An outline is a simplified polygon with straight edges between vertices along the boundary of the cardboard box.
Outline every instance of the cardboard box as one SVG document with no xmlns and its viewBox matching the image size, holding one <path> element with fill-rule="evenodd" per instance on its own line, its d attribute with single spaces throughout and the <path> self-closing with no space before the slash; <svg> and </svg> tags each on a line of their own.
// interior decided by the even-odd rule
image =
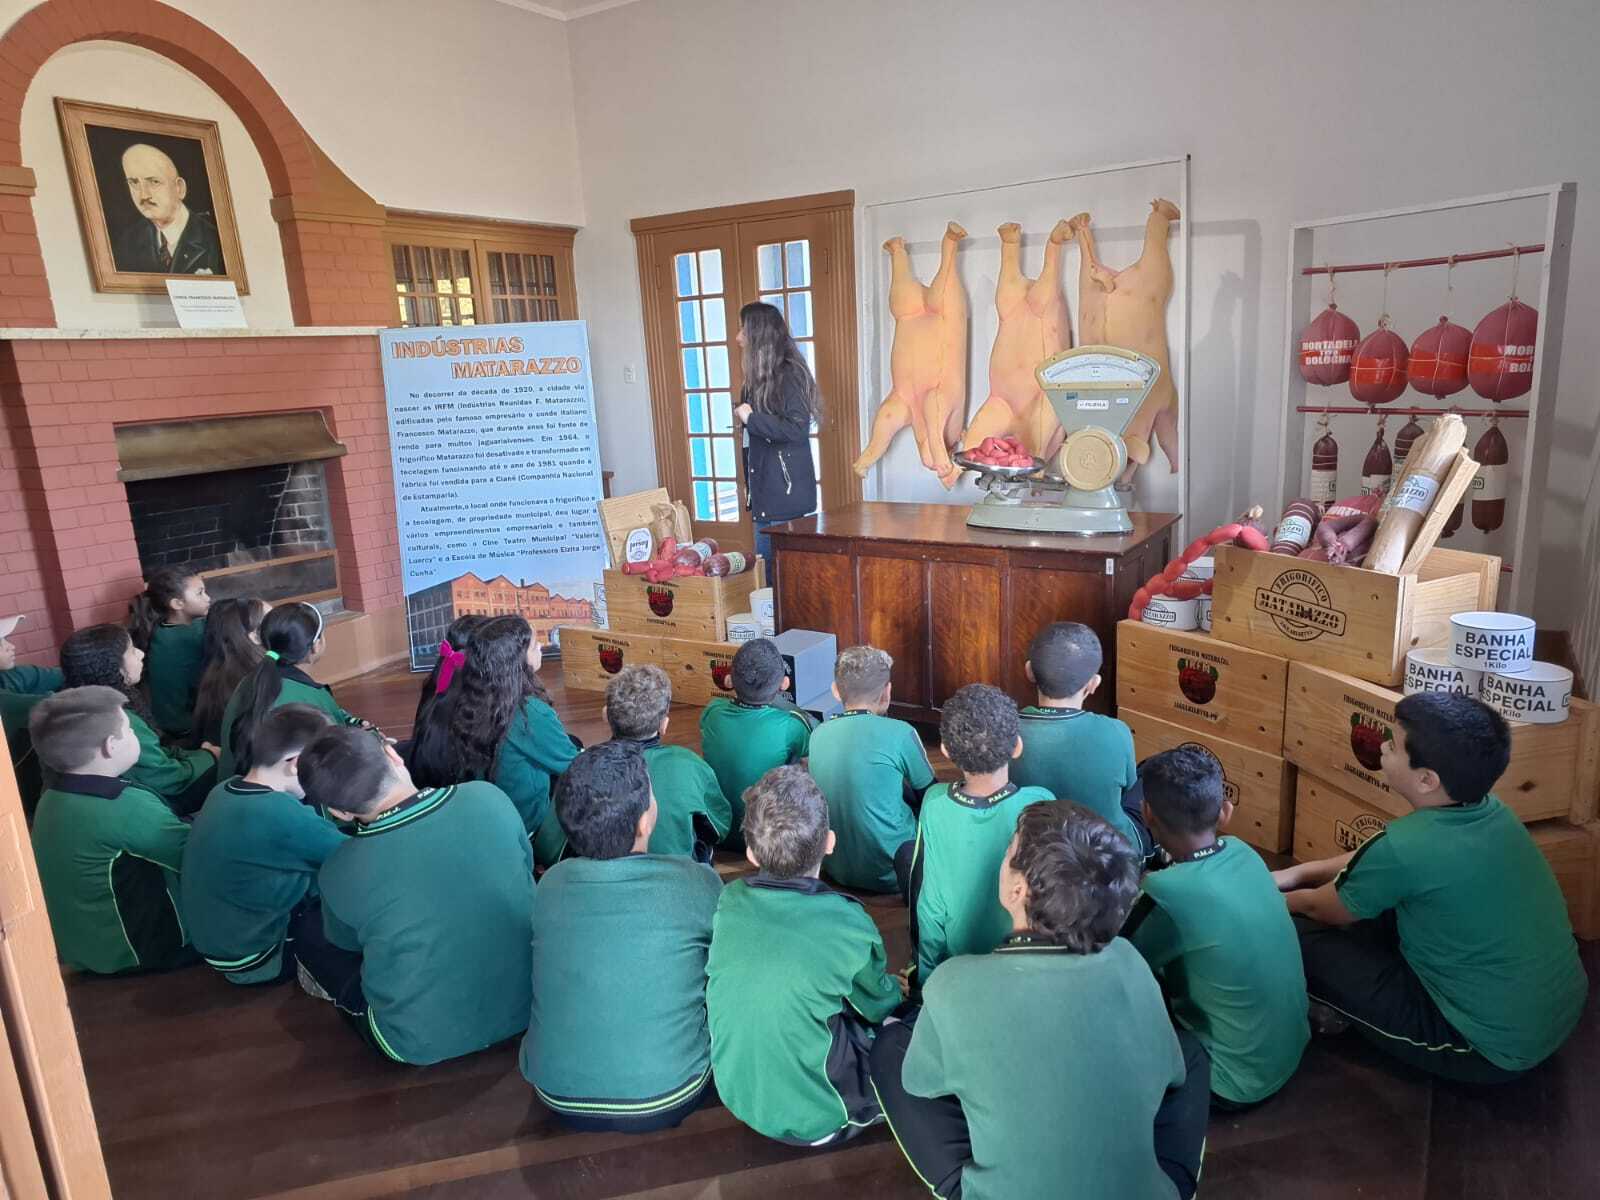
<svg viewBox="0 0 1600 1200">
<path fill-rule="evenodd" d="M 1221 764 L 1227 796 L 1235 805 L 1234 816 L 1225 830 L 1260 849 L 1275 852 L 1287 851 L 1291 846 L 1294 794 L 1294 769 L 1281 757 L 1125 708 L 1118 714 L 1133 732 L 1138 759 L 1181 746 L 1195 746 L 1210 752 Z"/>
<path fill-rule="evenodd" d="M 1437 549 L 1428 554 L 1415 574 L 1393 575 L 1220 545 L 1215 552 L 1212 635 L 1221 640 L 1388 685 L 1402 682 L 1406 655 L 1411 649 L 1444 645 L 1450 637 L 1449 616 L 1462 611 L 1494 609 L 1498 591 L 1501 562 L 1497 557 Z"/>
<path fill-rule="evenodd" d="M 1294 858 L 1300 862 L 1334 857 L 1356 849 L 1397 817 L 1362 801 L 1303 769 L 1298 776 L 1294 820 Z M 1529 833 L 1546 858 L 1565 897 L 1575 933 L 1586 940 L 1600 937 L 1600 825 L 1576 825 L 1560 820 L 1538 822 L 1528 826 Z"/>
<path fill-rule="evenodd" d="M 1299 662 L 1289 668 L 1284 755 L 1302 769 L 1336 782 L 1353 796 L 1392 816 L 1404 815 L 1409 806 L 1382 779 L 1379 756 L 1394 727 L 1394 707 L 1403 696 L 1397 691 Z M 1512 754 L 1507 769 L 1494 788 L 1495 794 L 1526 822 L 1558 818 L 1584 823 L 1592 819 L 1594 795 L 1600 784 L 1600 707 L 1574 697 L 1568 721 L 1553 725 L 1512 722 Z"/>
<path fill-rule="evenodd" d="M 758 587 L 760 574 L 754 568 L 733 576 L 719 577 L 686 576 L 651 584 L 642 577 L 611 569 L 604 572 L 608 617 L 611 629 L 701 641 L 726 642 L 728 616 L 749 610 L 751 593 Z"/>
<path fill-rule="evenodd" d="M 632 634 L 586 627 L 567 626 L 558 629 L 564 685 L 572 689 L 604 692 L 611 679 L 627 665 L 662 664 L 661 638 L 646 634 Z"/>
<path fill-rule="evenodd" d="M 1179 632 L 1125 619 L 1117 624 L 1117 704 L 1273 755 L 1282 754 L 1288 661 L 1280 656 L 1237 646 L 1199 632 Z"/>
<path fill-rule="evenodd" d="M 793 702 L 799 697 L 813 697 L 832 688 L 838 640 L 834 634 L 789 628 L 773 639 L 784 658 L 789 685 L 784 694 Z"/>
</svg>

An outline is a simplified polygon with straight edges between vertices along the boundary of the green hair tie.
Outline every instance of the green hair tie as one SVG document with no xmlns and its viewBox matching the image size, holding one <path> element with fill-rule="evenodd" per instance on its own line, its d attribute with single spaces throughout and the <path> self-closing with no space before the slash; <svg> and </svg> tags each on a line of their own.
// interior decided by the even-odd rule
<svg viewBox="0 0 1600 1200">
<path fill-rule="evenodd" d="M 280 655 L 278 651 L 266 650 L 264 657 L 274 661 L 280 661 Z"/>
</svg>

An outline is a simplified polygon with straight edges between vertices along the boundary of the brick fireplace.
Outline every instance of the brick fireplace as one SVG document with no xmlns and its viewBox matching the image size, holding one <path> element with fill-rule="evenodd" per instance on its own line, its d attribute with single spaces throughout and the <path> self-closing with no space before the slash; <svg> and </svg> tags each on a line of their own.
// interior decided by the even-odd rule
<svg viewBox="0 0 1600 1200">
<path fill-rule="evenodd" d="M 234 567 L 249 566 L 251 557 L 333 550 L 345 607 L 365 613 L 400 612 L 399 567 L 378 342 L 371 329 L 304 327 L 272 334 L 235 331 L 200 334 L 169 330 L 123 331 L 102 336 L 57 329 L 0 330 L 0 612 L 28 614 L 18 641 L 24 655 L 48 652 L 76 627 L 124 618 L 129 600 L 140 588 L 144 569 L 159 557 L 188 555 Z M 118 428 L 221 417 L 317 411 L 346 454 L 307 466 L 291 463 L 168 480 L 121 482 Z M 244 535 L 203 541 L 195 519 L 166 521 L 167 545 L 159 547 L 154 524 L 139 532 L 158 499 L 173 513 L 185 497 L 212 496 L 219 533 L 227 512 L 245 515 Z M 259 520 L 269 506 L 276 519 L 262 531 Z M 322 497 L 313 497 L 313 475 L 322 475 Z M 252 503 L 232 503 L 249 486 Z"/>
</svg>

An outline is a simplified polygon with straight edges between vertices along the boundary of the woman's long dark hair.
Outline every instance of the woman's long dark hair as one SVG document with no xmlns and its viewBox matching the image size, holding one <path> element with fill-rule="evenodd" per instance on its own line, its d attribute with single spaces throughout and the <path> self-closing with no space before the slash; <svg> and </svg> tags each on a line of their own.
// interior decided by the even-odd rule
<svg viewBox="0 0 1600 1200">
<path fill-rule="evenodd" d="M 450 687 L 442 696 L 437 691 L 441 660 L 436 660 L 434 668 L 423 681 L 410 741 L 405 750 L 406 763 L 414 782 L 420 787 L 441 787 L 457 781 L 447 777 L 449 757 L 449 728 L 456 701 L 463 691 L 463 673 L 459 669 Z M 493 619 L 482 615 L 466 615 L 456 619 L 446 631 L 445 638 L 453 650 L 470 656 L 478 631 Z"/>
<path fill-rule="evenodd" d="M 250 635 L 257 632 L 268 610 L 267 602 L 257 597 L 221 599 L 211 606 L 203 641 L 201 678 L 198 686 L 190 742 L 196 748 L 203 742 L 221 745 L 221 727 L 226 705 L 241 681 L 263 661 L 264 650 Z"/>
<path fill-rule="evenodd" d="M 803 382 L 807 410 L 814 428 L 821 428 L 822 410 L 820 393 L 808 363 L 795 342 L 781 311 L 770 303 L 752 302 L 741 307 L 740 319 L 745 339 L 742 362 L 744 397 L 757 411 L 773 414 L 782 414 L 785 377 L 792 374 Z"/>
<path fill-rule="evenodd" d="M 428 778 L 451 783 L 492 778 L 502 741 L 530 695 L 548 701 L 548 694 L 526 660 L 534 631 L 521 616 L 504 616 L 491 619 L 478 628 L 464 665 L 458 672 L 449 692 L 458 693 L 449 706 L 449 720 L 442 746 L 421 765 Z"/>
<path fill-rule="evenodd" d="M 253 768 L 253 739 L 260 722 L 274 706 L 282 692 L 284 668 L 294 666 L 308 658 L 323 630 L 321 614 L 310 604 L 297 603 L 273 608 L 262 621 L 260 631 L 263 649 L 262 662 L 240 682 L 247 702 L 238 715 L 232 729 L 222 731 L 230 740 L 237 772 L 242 775 Z"/>
<path fill-rule="evenodd" d="M 135 645 L 147 653 L 155 629 L 171 615 L 171 602 L 181 600 L 190 580 L 197 578 L 195 572 L 179 567 L 164 567 L 151 572 L 147 578 L 145 591 L 136 596 L 130 604 L 128 631 Z"/>
<path fill-rule="evenodd" d="M 99 624 L 76 631 L 67 638 L 61 647 L 60 664 L 66 688 L 96 685 L 114 688 L 127 697 L 127 707 L 154 728 L 154 720 L 140 688 L 127 682 L 122 663 L 131 642 L 130 633 L 126 628 L 115 624 Z"/>
</svg>

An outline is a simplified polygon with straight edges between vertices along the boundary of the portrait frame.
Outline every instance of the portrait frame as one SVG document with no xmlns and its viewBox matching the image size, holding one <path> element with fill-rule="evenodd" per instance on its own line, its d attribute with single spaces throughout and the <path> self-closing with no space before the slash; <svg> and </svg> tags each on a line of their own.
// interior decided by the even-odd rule
<svg viewBox="0 0 1600 1200">
<path fill-rule="evenodd" d="M 232 280 L 241 296 L 249 290 L 218 126 L 214 121 L 57 97 L 55 102 L 71 185 L 96 292 L 165 295 L 168 278 L 201 277 Z M 190 217 L 179 244 L 180 260 L 203 264 L 193 269 L 162 270 L 143 244 L 158 245 L 154 224 L 136 207 L 121 167 L 121 152 L 139 142 L 160 150 L 183 180 Z"/>
</svg>

